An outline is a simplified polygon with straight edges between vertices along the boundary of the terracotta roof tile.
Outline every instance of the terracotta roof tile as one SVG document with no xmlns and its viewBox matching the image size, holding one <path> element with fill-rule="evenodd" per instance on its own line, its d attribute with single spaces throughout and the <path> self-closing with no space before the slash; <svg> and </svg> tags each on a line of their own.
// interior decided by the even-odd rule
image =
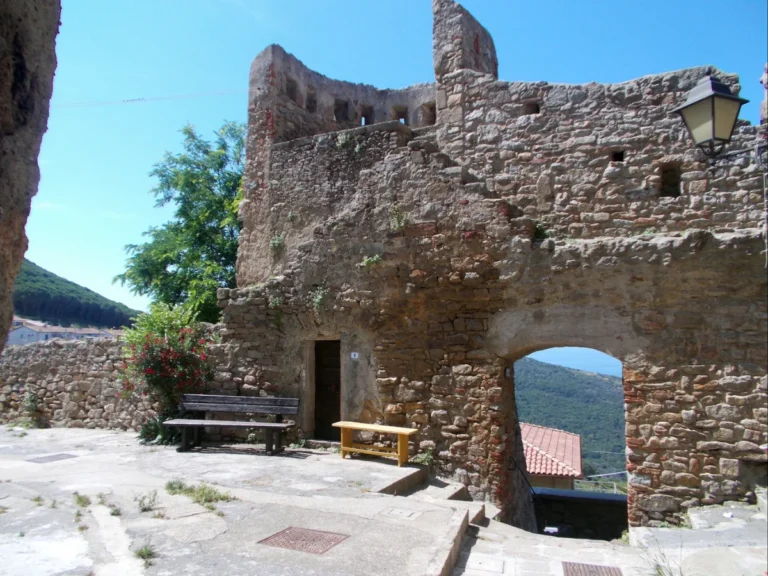
<svg viewBox="0 0 768 576">
<path fill-rule="evenodd" d="M 527 469 L 529 474 L 576 478 L 582 478 L 581 447 L 581 440 L 579 435 L 564 431 L 530 424 L 521 423 L 521 429 Z"/>
</svg>

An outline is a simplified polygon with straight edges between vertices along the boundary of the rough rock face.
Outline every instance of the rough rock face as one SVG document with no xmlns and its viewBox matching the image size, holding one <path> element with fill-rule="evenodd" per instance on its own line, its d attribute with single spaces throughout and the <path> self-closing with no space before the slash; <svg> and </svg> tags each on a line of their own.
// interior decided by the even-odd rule
<svg viewBox="0 0 768 576">
<path fill-rule="evenodd" d="M 6 335 L 12 320 L 12 289 L 27 246 L 24 229 L 29 214 L 31 199 L 37 191 L 39 176 L 37 161 L 42 137 L 47 127 L 49 104 L 56 61 L 54 47 L 59 24 L 60 4 L 59 0 L 4 0 L 0 5 L 0 351 L 4 348 Z"/>
<path fill-rule="evenodd" d="M 118 340 L 106 339 L 76 342 L 58 340 L 8 347 L 0 357 L 0 421 L 11 421 L 24 416 L 33 416 L 43 425 L 70 427 L 136 429 L 154 414 L 152 405 L 146 401 L 121 399 L 118 365 L 121 360 L 122 345 Z M 24 398 L 31 398 L 36 407 L 35 412 L 30 412 Z"/>
</svg>

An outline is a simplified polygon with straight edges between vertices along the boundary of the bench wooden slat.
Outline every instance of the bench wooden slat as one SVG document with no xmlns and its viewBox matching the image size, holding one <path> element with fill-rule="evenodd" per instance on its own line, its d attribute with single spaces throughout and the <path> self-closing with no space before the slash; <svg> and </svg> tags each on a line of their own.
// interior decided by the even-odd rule
<svg viewBox="0 0 768 576">
<path fill-rule="evenodd" d="M 364 444 L 353 443 L 349 446 L 357 450 L 376 450 L 382 453 L 386 453 L 388 455 L 394 455 L 396 456 L 398 452 L 397 448 L 390 447 L 376 446 Z"/>
<path fill-rule="evenodd" d="M 268 406 L 275 406 L 298 407 L 299 403 L 299 398 L 280 398 L 270 397 L 248 396 L 211 395 L 199 394 L 186 394 L 181 397 L 181 403 L 200 403 L 231 404 L 235 405 L 242 404 L 250 404 Z"/>
<path fill-rule="evenodd" d="M 341 429 L 341 457 L 344 458 L 347 453 L 361 453 L 387 457 L 395 456 L 400 467 L 408 461 L 409 444 L 408 437 L 420 431 L 416 429 L 345 421 L 340 421 L 331 425 Z M 379 447 L 353 443 L 353 430 L 370 431 L 397 435 L 397 448 Z"/>
<path fill-rule="evenodd" d="M 372 424 L 345 421 L 341 421 L 331 424 L 334 427 L 376 432 L 382 433 L 411 435 L 419 432 L 419 430 L 415 428 L 409 428 Z"/>
<path fill-rule="evenodd" d="M 397 451 L 393 452 L 388 452 L 380 451 L 379 447 L 367 446 L 367 448 L 355 448 L 351 450 L 348 448 L 343 449 L 347 451 L 352 451 L 356 453 L 360 453 L 365 454 L 378 456 L 387 457 L 397 456 Z"/>
<path fill-rule="evenodd" d="M 226 427 L 249 428 L 265 428 L 285 430 L 292 428 L 293 424 L 261 422 L 237 421 L 215 420 L 172 419 L 163 422 L 163 426 L 192 427 Z"/>
<path fill-rule="evenodd" d="M 183 404 L 184 409 L 190 411 L 230 412 L 245 413 L 274 414 L 284 414 L 293 415 L 298 414 L 298 407 L 276 406 L 234 405 L 228 404 L 200 403 L 192 403 L 188 402 Z"/>
</svg>

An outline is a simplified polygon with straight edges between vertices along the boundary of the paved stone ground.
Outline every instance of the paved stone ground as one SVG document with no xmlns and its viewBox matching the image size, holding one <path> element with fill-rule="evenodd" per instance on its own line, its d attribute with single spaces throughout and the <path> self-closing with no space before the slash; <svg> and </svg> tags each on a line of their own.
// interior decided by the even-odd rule
<svg viewBox="0 0 768 576">
<path fill-rule="evenodd" d="M 374 491 L 414 473 L 416 468 L 399 468 L 382 460 L 345 459 L 329 451 L 289 450 L 285 456 L 269 457 L 253 446 L 216 447 L 199 452 L 177 453 L 174 448 L 140 446 L 133 434 L 99 430 L 61 429 L 17 431 L 0 429 L 0 574 L 32 576 L 67 575 L 213 574 L 286 575 L 347 575 L 368 574 L 421 576 L 435 570 L 467 512 L 423 501 L 379 494 Z M 257 542 L 290 526 L 341 533 L 350 537 L 321 556 L 262 545 Z M 237 501 L 216 504 L 219 514 L 209 511 L 184 496 L 167 494 L 163 487 L 171 479 L 183 479 L 186 483 L 211 482 L 237 497 Z M 158 501 L 155 511 L 140 513 L 135 498 L 157 490 Z M 148 568 L 133 553 L 147 543 L 159 555 Z M 76 457 L 43 463 L 29 461 L 34 458 L 65 454 Z M 73 492 L 90 497 L 91 505 L 80 509 L 76 504 Z M 109 507 L 119 507 L 120 516 L 112 516 Z"/>
<path fill-rule="evenodd" d="M 421 471 L 412 467 L 401 468 L 383 459 L 341 459 L 337 453 L 290 448 L 284 456 L 267 457 L 259 447 L 238 445 L 207 447 L 201 451 L 178 453 L 171 447 L 140 446 L 132 433 L 81 429 L 17 430 L 0 429 L 0 575 L 51 576 L 233 575 L 307 576 L 417 576 L 450 574 L 444 568 L 452 549 L 460 552 L 453 575 L 486 576 L 497 574 L 524 576 L 563 575 L 562 561 L 618 566 L 625 576 L 653 575 L 652 562 L 659 560 L 683 575 L 766 576 L 766 515 L 755 507 L 732 505 L 696 510 L 691 518 L 694 530 L 645 529 L 632 533 L 637 546 L 586 540 L 571 540 L 533 534 L 485 519 L 485 507 L 480 503 L 452 500 L 460 487 L 442 482 L 398 497 L 378 492 L 414 478 Z M 267 546 L 258 542 L 291 526 L 343 534 L 349 537 L 322 555 Z M 163 485 L 176 478 L 191 484 L 209 482 L 237 497 L 235 501 L 217 503 L 214 511 L 192 502 L 187 496 L 167 494 Z M 140 512 L 135 498 L 156 491 L 158 500 L 152 511 Z M 149 567 L 137 559 L 134 552 L 147 544 L 158 554 Z M 79 507 L 73 493 L 90 497 L 90 505 Z M 463 530 L 469 520 L 482 525 L 471 527 L 460 548 Z"/>
</svg>

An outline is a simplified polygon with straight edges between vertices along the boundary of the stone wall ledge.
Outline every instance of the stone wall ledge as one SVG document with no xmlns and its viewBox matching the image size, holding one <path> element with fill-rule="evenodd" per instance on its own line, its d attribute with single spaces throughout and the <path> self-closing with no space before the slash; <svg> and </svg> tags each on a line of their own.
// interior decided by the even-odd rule
<svg viewBox="0 0 768 576">
<path fill-rule="evenodd" d="M 290 149 L 294 147 L 299 147 L 328 138 L 332 135 L 339 135 L 344 134 L 351 138 L 357 136 L 363 136 L 378 132 L 398 132 L 410 137 L 413 135 L 413 130 L 408 126 L 396 120 L 392 120 L 340 131 L 324 133 L 309 137 L 296 139 L 284 142 L 273 144 L 272 149 L 277 150 Z"/>
</svg>

